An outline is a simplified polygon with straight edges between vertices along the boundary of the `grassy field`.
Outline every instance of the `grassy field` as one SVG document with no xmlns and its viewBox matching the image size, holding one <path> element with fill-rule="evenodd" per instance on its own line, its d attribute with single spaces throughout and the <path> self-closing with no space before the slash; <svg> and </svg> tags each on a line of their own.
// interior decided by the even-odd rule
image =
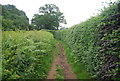
<svg viewBox="0 0 120 81">
<path fill-rule="evenodd" d="M 42 30 L 40 31 L 7 31 L 3 32 L 2 45 L 3 55 L 2 53 L 3 60 L 2 58 L 3 64 L 3 70 L 2 75 L 3 79 L 20 79 L 18 78 L 27 79 L 42 79 L 46 77 L 51 65 L 52 58 L 53 54 L 54 44 L 54 39 L 52 34 L 48 32 Z"/>
</svg>

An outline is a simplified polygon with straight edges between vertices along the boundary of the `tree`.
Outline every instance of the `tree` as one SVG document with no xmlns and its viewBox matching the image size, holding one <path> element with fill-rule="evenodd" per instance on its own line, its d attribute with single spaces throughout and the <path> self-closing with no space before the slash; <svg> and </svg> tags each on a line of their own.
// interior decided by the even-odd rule
<svg viewBox="0 0 120 81">
<path fill-rule="evenodd" d="M 39 30 L 42 29 L 46 29 L 53 30 L 58 29 L 58 28 L 60 24 L 61 23 L 62 23 L 66 24 L 66 20 L 65 20 L 62 12 L 60 12 L 59 8 L 54 4 L 45 4 L 45 5 L 39 8 L 39 14 L 35 14 L 32 20 L 32 24 L 35 26 L 33 27 Z"/>
<path fill-rule="evenodd" d="M 8 5 L 10 4 L 6 5 L 1 5 L 2 7 L 2 16 L 1 14 L 2 20 L 2 30 L 6 30 L 4 31 L 8 30 L 6 31 L 13 30 L 17 30 L 15 29 L 24 30 L 28 30 L 29 22 L 29 20 L 26 15 L 25 12 L 18 9 L 13 5 Z"/>
</svg>

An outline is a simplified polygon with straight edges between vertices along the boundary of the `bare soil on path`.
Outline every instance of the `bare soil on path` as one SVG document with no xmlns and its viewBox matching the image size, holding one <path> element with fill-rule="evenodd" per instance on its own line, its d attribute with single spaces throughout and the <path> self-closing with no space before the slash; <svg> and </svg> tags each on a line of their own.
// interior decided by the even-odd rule
<svg viewBox="0 0 120 81">
<path fill-rule="evenodd" d="M 59 49 L 60 50 L 60 54 L 57 54 L 57 50 L 55 48 L 54 53 L 54 57 L 53 62 L 51 68 L 51 69 L 48 73 L 47 79 L 56 79 L 56 78 L 57 70 L 56 72 L 57 68 L 56 65 L 60 66 L 63 70 L 63 73 L 64 79 L 77 79 L 75 74 L 73 72 L 70 66 L 67 61 L 64 51 L 64 46 L 63 48 L 62 44 L 58 43 L 56 45 Z"/>
</svg>

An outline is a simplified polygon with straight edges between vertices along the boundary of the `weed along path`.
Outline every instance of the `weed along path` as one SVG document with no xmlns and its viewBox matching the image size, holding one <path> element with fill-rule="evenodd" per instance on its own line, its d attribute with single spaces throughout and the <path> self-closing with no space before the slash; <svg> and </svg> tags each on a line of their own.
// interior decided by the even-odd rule
<svg viewBox="0 0 120 81">
<path fill-rule="evenodd" d="M 48 73 L 47 79 L 77 79 L 76 76 L 71 69 L 69 64 L 68 63 L 64 52 L 64 48 L 61 43 L 57 43 L 56 45 L 56 49 L 54 51 L 54 59 L 52 64 L 51 69 Z"/>
</svg>

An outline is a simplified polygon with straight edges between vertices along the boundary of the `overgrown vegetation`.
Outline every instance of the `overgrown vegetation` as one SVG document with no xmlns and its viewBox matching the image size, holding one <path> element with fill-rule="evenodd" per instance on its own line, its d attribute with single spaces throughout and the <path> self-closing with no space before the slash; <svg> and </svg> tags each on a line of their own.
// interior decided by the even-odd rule
<svg viewBox="0 0 120 81">
<path fill-rule="evenodd" d="M 47 72 L 48 72 L 51 65 L 52 58 L 53 54 L 54 44 L 54 39 L 52 34 L 48 32 L 44 31 L 7 31 L 3 32 L 2 48 L 3 52 L 2 57 L 3 57 L 2 61 L 3 63 L 1 64 L 5 67 L 1 68 L 3 69 L 2 75 L 3 79 L 43 79 L 47 76 Z"/>
<path fill-rule="evenodd" d="M 55 49 L 55 44 L 56 40 L 54 40 L 54 37 L 59 40 L 65 42 L 62 42 L 65 48 L 65 51 L 67 55 L 67 58 L 72 67 L 73 71 L 77 74 L 77 78 L 80 79 L 92 79 L 90 78 L 101 80 L 110 80 L 119 81 L 120 73 L 120 4 L 119 0 L 117 1 L 119 2 L 112 3 L 99 14 L 97 16 L 93 17 L 92 17 L 86 21 L 72 27 L 68 29 L 55 31 L 59 28 L 60 23 L 66 23 L 66 22 L 64 18 L 63 13 L 60 12 L 58 7 L 56 5 L 52 4 L 47 4 L 39 9 L 40 13 L 35 15 L 34 16 L 32 20 L 32 25 L 29 25 L 28 19 L 26 15 L 23 11 L 17 9 L 14 5 L 0 5 L 2 8 L 0 15 L 0 21 L 2 21 L 2 26 L 3 34 L 0 38 L 2 39 L 2 66 L 3 64 L 2 71 L 2 78 L 5 79 L 45 79 L 49 70 L 53 56 L 53 49 Z M 57 72 L 56 79 L 65 79 L 62 75 L 64 70 L 58 67 Z M 37 30 L 41 30 L 42 31 L 18 31 L 21 30 L 35 30 L 33 29 Z M 56 50 L 57 54 L 60 54 L 60 50 Z M 50 33 L 48 32 L 53 32 L 54 36 Z M 40 29 L 50 29 L 48 30 L 42 30 Z M 1 67 L 0 69 L 0 75 L 1 73 Z M 0 63 L 1 61 L 1 56 L 0 58 Z"/>
<path fill-rule="evenodd" d="M 119 63 L 120 57 L 120 51 L 119 53 L 120 47 L 120 26 L 119 22 L 120 16 L 118 8 L 119 9 L 120 9 L 119 2 L 111 5 L 107 8 L 104 9 L 101 13 L 101 14 L 91 18 L 88 20 L 65 30 L 61 30 L 57 31 L 54 33 L 55 37 L 56 38 L 63 41 L 67 43 L 72 50 L 72 53 L 69 54 L 69 58 L 70 56 L 72 60 L 73 58 L 75 62 L 74 64 L 80 63 L 84 64 L 87 69 L 87 70 L 92 76 L 92 78 L 94 78 L 102 80 L 110 79 L 115 80 L 119 80 L 120 74 L 119 75 L 120 68 L 119 70 L 120 65 L 120 61 Z M 79 77 L 81 76 L 79 75 L 78 75 Z"/>
</svg>

